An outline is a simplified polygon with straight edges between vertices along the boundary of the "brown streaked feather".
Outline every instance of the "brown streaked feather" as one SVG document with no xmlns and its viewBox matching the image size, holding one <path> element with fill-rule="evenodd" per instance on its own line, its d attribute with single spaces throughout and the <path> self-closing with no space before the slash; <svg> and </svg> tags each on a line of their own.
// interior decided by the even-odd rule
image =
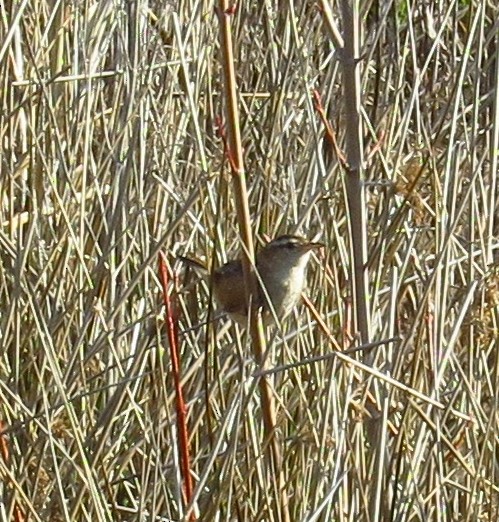
<svg viewBox="0 0 499 522">
<path fill-rule="evenodd" d="M 230 314 L 238 312 L 241 313 L 240 304 L 245 295 L 245 290 L 242 263 L 238 260 L 234 260 L 215 270 L 213 274 L 213 286 L 215 298 L 223 310 Z M 223 279 L 223 284 L 220 283 Z"/>
</svg>

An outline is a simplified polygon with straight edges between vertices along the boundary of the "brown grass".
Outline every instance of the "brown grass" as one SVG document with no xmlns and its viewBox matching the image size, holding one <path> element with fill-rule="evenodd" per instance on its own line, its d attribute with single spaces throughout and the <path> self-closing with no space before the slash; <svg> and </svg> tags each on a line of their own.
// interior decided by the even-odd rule
<svg viewBox="0 0 499 522">
<path fill-rule="evenodd" d="M 0 159 L 0 364 L 2 520 L 184 520 L 188 509 L 183 501 L 169 357 L 163 327 L 157 253 L 164 249 L 177 276 L 182 320 L 181 353 L 194 479 L 194 508 L 200 520 L 275 521 L 273 479 L 265 466 L 262 420 L 254 359 L 246 336 L 224 320 L 212 321 L 208 287 L 189 276 L 175 261 L 175 254 L 194 254 L 217 264 L 239 251 L 238 233 L 227 161 L 216 127 L 224 105 L 215 2 L 5 2 L 1 5 L 0 74 L 2 152 Z M 242 141 L 255 240 L 294 230 L 311 237 L 319 233 L 328 251 L 311 265 L 308 294 L 324 324 L 319 328 L 314 314 L 303 305 L 280 332 L 267 332 L 271 367 L 287 366 L 272 375 L 290 513 L 292 521 L 477 521 L 498 519 L 499 282 L 498 270 L 499 13 L 494 1 L 362 2 L 362 126 L 368 243 L 370 338 L 375 347 L 331 357 L 335 347 L 352 348 L 351 260 L 343 162 L 324 140 L 324 125 L 314 107 L 313 88 L 318 90 L 341 151 L 346 149 L 341 65 L 316 2 L 239 2 L 233 21 Z M 340 7 L 331 2 L 332 14 L 341 29 Z"/>
</svg>

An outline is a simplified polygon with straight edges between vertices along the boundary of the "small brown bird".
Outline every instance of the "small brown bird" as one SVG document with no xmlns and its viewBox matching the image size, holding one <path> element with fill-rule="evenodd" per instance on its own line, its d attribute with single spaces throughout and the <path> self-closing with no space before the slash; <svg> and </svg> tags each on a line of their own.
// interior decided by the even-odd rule
<svg viewBox="0 0 499 522">
<path fill-rule="evenodd" d="M 263 309 L 265 318 L 271 318 L 275 315 L 280 320 L 285 318 L 299 301 L 306 282 L 306 270 L 312 251 L 323 247 L 323 243 L 311 242 L 295 235 L 283 235 L 271 241 L 256 255 L 256 264 L 259 289 L 255 304 Z M 212 274 L 213 293 L 218 304 L 231 318 L 243 326 L 247 325 L 247 307 L 243 271 L 241 260 L 233 260 L 214 270 Z M 188 263 L 192 264 L 191 260 L 184 258 Z M 200 266 L 198 262 L 193 263 Z"/>
</svg>

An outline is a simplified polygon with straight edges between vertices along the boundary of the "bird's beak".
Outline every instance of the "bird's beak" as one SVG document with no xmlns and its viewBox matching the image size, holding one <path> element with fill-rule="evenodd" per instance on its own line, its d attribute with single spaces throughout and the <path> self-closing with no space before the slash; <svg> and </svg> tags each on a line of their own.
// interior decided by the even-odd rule
<svg viewBox="0 0 499 522">
<path fill-rule="evenodd" d="M 325 247 L 326 246 L 322 243 L 318 242 L 312 242 L 307 245 L 307 249 L 310 250 L 318 250 Z"/>
</svg>

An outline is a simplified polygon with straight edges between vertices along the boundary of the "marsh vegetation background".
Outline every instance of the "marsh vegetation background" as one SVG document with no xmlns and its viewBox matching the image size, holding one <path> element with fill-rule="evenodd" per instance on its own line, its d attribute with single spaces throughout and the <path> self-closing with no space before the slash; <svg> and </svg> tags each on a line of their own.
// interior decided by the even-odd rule
<svg viewBox="0 0 499 522">
<path fill-rule="evenodd" d="M 156 255 L 163 250 L 178 281 L 181 362 L 189 432 L 196 512 L 201 520 L 275 521 L 273 472 L 264 465 L 261 409 L 254 374 L 257 369 L 246 335 L 223 319 L 210 321 L 209 288 L 175 261 L 175 255 L 192 253 L 218 264 L 238 253 L 239 245 L 227 157 L 219 131 L 224 112 L 217 5 L 211 1 L 21 1 L 0 4 L 1 157 L 0 162 L 0 306 L 1 520 L 76 521 L 184 520 L 188 511 L 183 500 L 170 358 L 165 333 Z M 281 370 L 272 377 L 291 520 L 493 521 L 498 519 L 498 355 L 499 279 L 498 274 L 499 14 L 496 2 L 483 0 L 367 1 L 360 4 L 361 52 L 361 110 L 367 227 L 371 340 L 396 340 L 348 355 L 354 362 L 372 358 L 372 372 L 335 357 Z M 310 266 L 308 295 L 330 334 L 326 335 L 308 306 L 302 306 L 281 327 L 268 330 L 271 366 L 289 365 L 355 346 L 350 281 L 351 251 L 344 183 L 345 116 L 341 56 L 333 45 L 323 17 L 324 2 L 238 2 L 232 17 L 241 127 L 252 223 L 258 241 L 290 231 L 321 238 L 327 249 Z M 338 150 L 324 140 L 324 126 L 314 102 L 315 89 L 336 135 Z M 343 13 L 335 0 L 328 3 L 341 33 Z"/>
</svg>

